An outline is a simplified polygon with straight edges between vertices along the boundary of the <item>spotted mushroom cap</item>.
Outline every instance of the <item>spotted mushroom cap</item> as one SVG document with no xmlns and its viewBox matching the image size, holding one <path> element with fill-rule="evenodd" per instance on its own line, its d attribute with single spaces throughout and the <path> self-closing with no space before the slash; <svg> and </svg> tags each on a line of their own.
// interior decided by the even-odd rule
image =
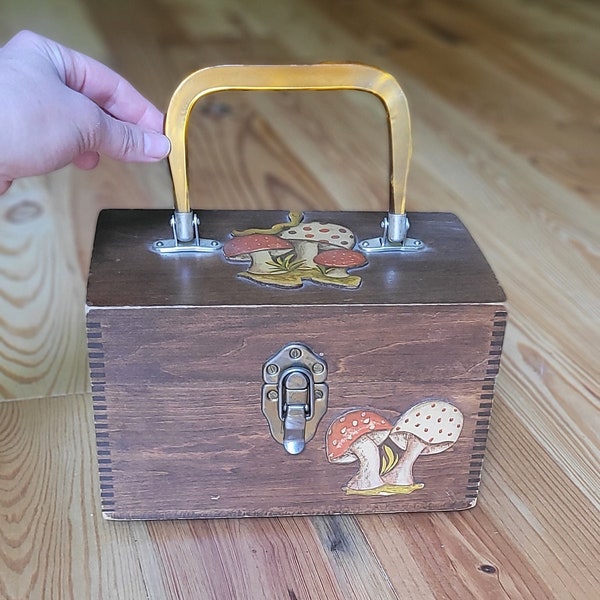
<svg viewBox="0 0 600 600">
<path fill-rule="evenodd" d="M 284 231 L 279 234 L 281 238 L 290 240 L 309 241 L 317 242 L 325 248 L 330 247 L 337 247 L 350 249 L 354 247 L 356 239 L 352 231 L 345 227 L 336 224 L 317 222 L 309 222 L 300 224 Z"/>
<path fill-rule="evenodd" d="M 361 253 L 353 250 L 338 249 L 337 249 L 323 251 L 314 258 L 314 263 L 323 267 L 344 268 L 353 268 L 363 266 L 367 261 L 366 257 Z"/>
<path fill-rule="evenodd" d="M 416 404 L 399 417 L 390 433 L 390 438 L 402 449 L 406 449 L 407 443 L 407 434 L 412 434 L 428 444 L 421 454 L 434 454 L 442 452 L 454 444 L 462 432 L 463 424 L 463 413 L 451 403 L 445 401 L 433 399 Z"/>
<path fill-rule="evenodd" d="M 326 435 L 326 447 L 329 462 L 346 463 L 354 462 L 357 458 L 350 447 L 362 436 L 368 435 L 377 444 L 381 444 L 387 437 L 392 426 L 384 417 L 372 411 L 362 410 L 353 410 L 343 414 L 330 425 Z"/>
<path fill-rule="evenodd" d="M 226 242 L 223 248 L 224 255 L 229 259 L 241 258 L 254 252 L 266 250 L 277 251 L 290 250 L 293 246 L 288 242 L 275 235 L 267 234 L 250 234 L 252 235 L 234 237 Z"/>
</svg>

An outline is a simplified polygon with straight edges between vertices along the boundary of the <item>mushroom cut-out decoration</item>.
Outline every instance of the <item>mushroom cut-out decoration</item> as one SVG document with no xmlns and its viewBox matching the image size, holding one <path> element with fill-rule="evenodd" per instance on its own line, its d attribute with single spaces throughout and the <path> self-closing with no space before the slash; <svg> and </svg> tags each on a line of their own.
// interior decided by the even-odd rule
<svg viewBox="0 0 600 600">
<path fill-rule="evenodd" d="M 223 244 L 223 251 L 227 260 L 235 262 L 251 261 L 251 265 L 246 271 L 240 272 L 238 276 L 265 285 L 287 288 L 300 288 L 306 282 L 352 289 L 358 288 L 363 280 L 360 276 L 351 274 L 347 271 L 368 264 L 365 255 L 354 249 L 356 238 L 353 232 L 343 225 L 317 221 L 303 222 L 304 213 L 289 212 L 288 222 L 276 223 L 267 229 L 254 227 L 242 230 L 232 230 L 230 239 Z"/>
<path fill-rule="evenodd" d="M 224 244 L 223 251 L 226 258 L 233 261 L 250 261 L 251 265 L 248 269 L 248 273 L 261 274 L 268 274 L 273 272 L 273 266 L 270 262 L 274 256 L 290 251 L 293 246 L 288 242 L 275 235 L 263 234 L 252 234 L 244 237 L 235 237 Z"/>
<path fill-rule="evenodd" d="M 463 427 L 463 415 L 459 409 L 452 404 L 444 400 L 431 399 L 420 403 L 410 408 L 398 418 L 389 434 L 389 439 L 404 452 L 397 461 L 392 461 L 382 469 L 382 477 L 385 482 L 393 486 L 424 487 L 419 483 L 415 484 L 413 476 L 413 467 L 418 458 L 423 455 L 433 455 L 446 451 L 457 442 Z"/>
<path fill-rule="evenodd" d="M 342 464 L 359 461 L 359 470 L 343 488 L 346 494 L 377 496 L 406 495 L 425 487 L 423 482 L 414 483 L 413 467 L 419 456 L 439 454 L 451 448 L 458 440 L 463 430 L 464 418 L 462 412 L 448 400 L 432 398 L 418 403 L 407 410 L 391 426 L 387 419 L 370 409 L 354 409 L 343 414 L 330 425 L 326 435 L 326 449 L 328 462 Z"/>
<path fill-rule="evenodd" d="M 387 438 L 392 427 L 391 423 L 379 414 L 369 410 L 353 410 L 343 414 L 331 424 L 326 434 L 326 451 L 329 462 L 343 464 L 359 462 L 358 472 L 348 482 L 345 489 L 347 493 L 373 491 L 386 485 L 380 475 L 380 460 L 379 445 Z"/>
<path fill-rule="evenodd" d="M 343 285 L 349 287 L 356 287 L 361 283 L 361 278 L 357 276 L 349 274 L 348 270 L 364 266 L 367 262 L 366 257 L 360 252 L 348 249 L 334 249 L 321 252 L 314 259 L 314 263 L 321 268 L 324 278 L 312 277 L 323 283 L 337 285 Z"/>
<path fill-rule="evenodd" d="M 301 223 L 295 227 L 287 229 L 280 233 L 281 238 L 290 241 L 294 247 L 297 259 L 303 261 L 302 268 L 309 269 L 317 267 L 314 260 L 320 251 L 336 248 L 347 249 L 352 249 L 356 241 L 355 234 L 346 227 L 337 224 L 317 222 Z"/>
</svg>

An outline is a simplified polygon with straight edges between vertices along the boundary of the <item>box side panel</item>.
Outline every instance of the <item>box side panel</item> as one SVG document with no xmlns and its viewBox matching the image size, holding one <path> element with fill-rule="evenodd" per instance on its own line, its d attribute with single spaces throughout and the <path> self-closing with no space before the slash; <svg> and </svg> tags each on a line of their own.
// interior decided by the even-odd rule
<svg viewBox="0 0 600 600">
<path fill-rule="evenodd" d="M 503 317 L 498 305 L 468 305 L 449 307 L 261 307 L 232 309 L 227 307 L 97 310 L 89 311 L 90 360 L 104 512 L 112 518 L 160 518 L 381 512 L 464 509 L 475 504 L 502 337 Z M 327 429 L 339 419 L 371 412 L 395 426 L 408 414 L 414 426 L 428 428 L 425 412 L 421 423 L 415 414 L 426 403 L 457 410 L 462 430 L 442 452 L 433 444 L 417 456 L 412 467 L 413 489 L 394 487 L 374 496 L 352 487 L 364 462 L 329 462 Z M 328 366 L 329 406 L 314 438 L 300 455 L 290 456 L 272 437 L 260 407 L 263 364 L 287 343 L 301 342 L 323 357 Z M 380 477 L 383 464 L 392 465 L 409 453 L 402 436 L 387 435 L 387 447 L 377 438 L 377 457 L 367 465 L 370 473 Z M 433 413 L 428 418 L 441 419 L 444 436 L 450 424 L 445 415 Z"/>
</svg>

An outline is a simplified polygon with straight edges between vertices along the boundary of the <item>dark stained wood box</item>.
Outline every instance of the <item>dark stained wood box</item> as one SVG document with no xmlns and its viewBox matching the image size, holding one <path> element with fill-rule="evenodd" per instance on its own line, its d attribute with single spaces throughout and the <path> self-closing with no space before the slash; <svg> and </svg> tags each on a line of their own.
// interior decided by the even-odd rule
<svg viewBox="0 0 600 600">
<path fill-rule="evenodd" d="M 410 237 L 422 240 L 425 248 L 415 253 L 366 255 L 368 263 L 362 267 L 311 266 L 313 274 L 302 279 L 298 275 L 315 254 L 299 265 L 298 246 L 290 234 L 277 236 L 282 248 L 270 251 L 270 275 L 253 277 L 252 269 L 260 271 L 249 254 L 162 255 L 150 250 L 154 240 L 168 237 L 170 210 L 106 210 L 99 217 L 88 284 L 87 328 L 103 514 L 110 519 L 157 519 L 451 510 L 471 508 L 476 502 L 506 318 L 503 293 L 489 265 L 460 221 L 446 213 L 411 213 Z M 312 438 L 300 454 L 290 454 L 272 435 L 261 405 L 282 398 L 310 398 L 316 408 L 324 391 L 329 402 Z M 284 211 L 200 211 L 202 236 L 228 243 L 232 230 L 267 229 L 290 218 Z M 346 250 L 358 241 L 378 236 L 383 213 L 305 213 L 300 228 L 332 229 L 331 225 L 355 233 Z M 271 365 L 280 351 L 293 362 L 307 348 L 315 357 L 298 370 L 311 390 L 293 386 L 291 379 L 271 385 L 263 377 L 286 377 L 287 364 Z M 317 255 L 336 257 L 337 246 L 321 241 Z M 317 382 L 326 368 L 326 389 Z"/>
</svg>

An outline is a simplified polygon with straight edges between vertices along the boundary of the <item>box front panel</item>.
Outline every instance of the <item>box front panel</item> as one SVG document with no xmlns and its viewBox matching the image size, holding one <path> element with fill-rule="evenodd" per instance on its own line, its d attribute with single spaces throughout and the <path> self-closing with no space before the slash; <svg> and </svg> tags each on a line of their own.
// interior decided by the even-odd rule
<svg viewBox="0 0 600 600">
<path fill-rule="evenodd" d="M 351 306 L 154 308 L 90 310 L 88 318 L 93 394 L 104 514 L 113 518 L 161 518 L 382 512 L 461 509 L 474 505 L 501 347 L 505 313 L 500 305 L 462 305 L 458 306 Z M 288 343 L 302 343 L 324 359 L 328 368 L 329 406 L 312 439 L 301 454 L 291 456 L 272 436 L 261 407 L 264 363 Z"/>
</svg>

